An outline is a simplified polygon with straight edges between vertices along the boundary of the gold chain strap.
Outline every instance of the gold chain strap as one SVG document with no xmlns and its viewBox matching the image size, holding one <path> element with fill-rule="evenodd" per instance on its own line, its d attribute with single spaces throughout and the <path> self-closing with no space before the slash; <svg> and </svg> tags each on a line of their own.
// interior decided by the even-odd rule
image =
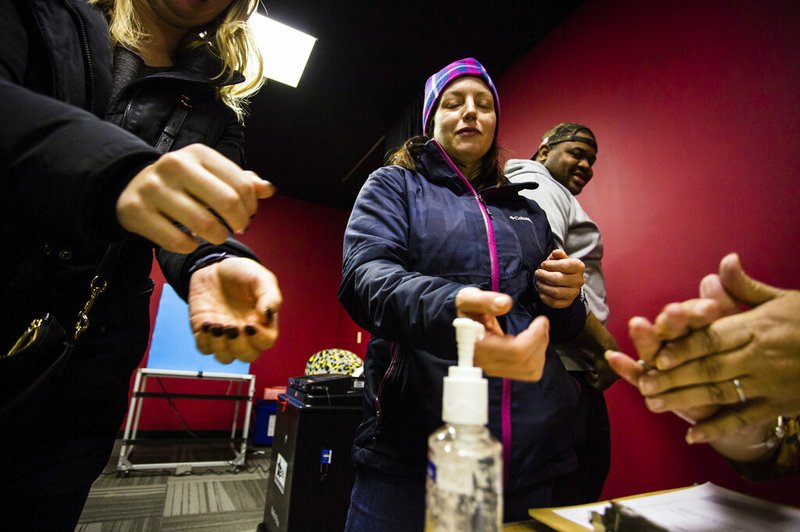
<svg viewBox="0 0 800 532">
<path fill-rule="evenodd" d="M 88 299 L 78 317 L 78 320 L 75 326 L 75 331 L 73 337 L 73 342 L 77 342 L 78 338 L 84 331 L 88 329 L 90 322 L 88 315 L 97 298 L 106 290 L 109 283 L 98 275 L 92 279 L 90 286 L 90 294 Z"/>
<path fill-rule="evenodd" d="M 72 339 L 73 343 L 77 341 L 81 334 L 89 328 L 90 322 L 88 315 L 99 296 L 104 293 L 108 286 L 108 281 L 102 278 L 99 272 L 90 283 L 90 293 L 88 299 L 84 305 L 83 309 L 79 312 Z M 23 352 L 33 345 L 43 331 L 44 320 L 41 317 L 33 320 L 27 329 L 16 341 L 9 351 L 5 354 L 0 353 L 0 361 Z M 111 250 L 116 245 L 111 245 L 102 259 L 105 263 L 109 256 L 115 257 L 111 254 Z M 103 264 L 101 262 L 98 273 Z"/>
</svg>

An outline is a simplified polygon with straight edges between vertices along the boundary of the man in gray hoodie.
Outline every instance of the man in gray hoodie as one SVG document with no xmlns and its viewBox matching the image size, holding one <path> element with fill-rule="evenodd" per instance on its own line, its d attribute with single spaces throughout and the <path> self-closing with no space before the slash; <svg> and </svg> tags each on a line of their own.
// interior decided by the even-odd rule
<svg viewBox="0 0 800 532">
<path fill-rule="evenodd" d="M 616 378 L 604 359 L 604 351 L 618 345 L 607 328 L 608 311 L 602 268 L 603 245 L 600 231 L 575 198 L 593 177 L 592 169 L 597 153 L 596 137 L 588 127 L 575 123 L 561 123 L 546 132 L 531 160 L 512 159 L 506 163 L 505 174 L 513 182 L 534 181 L 539 184 L 538 188 L 521 192 L 524 196 L 537 202 L 545 212 L 557 243 L 569 256 L 582 260 L 585 265 L 585 283 L 583 289 L 588 314 L 583 332 L 574 341 L 554 346 L 566 368 L 580 384 L 580 420 L 577 448 L 579 469 L 563 482 L 565 489 L 574 492 L 574 505 L 599 500 L 610 466 L 610 430 L 607 409 L 603 392 Z"/>
</svg>

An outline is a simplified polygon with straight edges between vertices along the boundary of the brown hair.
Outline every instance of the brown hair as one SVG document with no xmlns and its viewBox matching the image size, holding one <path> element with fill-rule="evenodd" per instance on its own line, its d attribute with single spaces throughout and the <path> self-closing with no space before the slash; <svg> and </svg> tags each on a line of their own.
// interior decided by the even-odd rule
<svg viewBox="0 0 800 532">
<path fill-rule="evenodd" d="M 499 185 L 507 181 L 503 173 L 503 167 L 500 160 L 501 149 L 495 140 L 482 158 L 480 171 L 477 177 L 470 181 L 476 190 L 486 186 Z M 389 153 L 386 158 L 386 164 L 400 166 L 417 173 L 415 158 L 421 151 L 423 146 L 432 139 L 424 134 L 409 139 L 399 148 Z"/>
</svg>

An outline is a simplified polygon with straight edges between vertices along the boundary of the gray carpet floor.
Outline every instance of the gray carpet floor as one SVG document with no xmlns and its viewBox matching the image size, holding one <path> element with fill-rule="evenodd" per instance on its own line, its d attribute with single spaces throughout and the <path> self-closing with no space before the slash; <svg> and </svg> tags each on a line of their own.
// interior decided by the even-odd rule
<svg viewBox="0 0 800 532">
<path fill-rule="evenodd" d="M 117 465 L 120 441 L 105 470 L 93 485 L 76 530 L 82 532 L 185 531 L 254 532 L 263 518 L 271 447 L 249 447 L 245 465 L 236 472 L 230 467 L 193 467 L 190 472 L 179 474 L 176 468 L 130 471 L 126 474 L 117 472 Z M 161 463 L 231 459 L 234 455 L 225 442 L 206 441 L 201 443 L 181 441 L 151 443 L 136 447 L 130 457 L 133 463 Z"/>
</svg>

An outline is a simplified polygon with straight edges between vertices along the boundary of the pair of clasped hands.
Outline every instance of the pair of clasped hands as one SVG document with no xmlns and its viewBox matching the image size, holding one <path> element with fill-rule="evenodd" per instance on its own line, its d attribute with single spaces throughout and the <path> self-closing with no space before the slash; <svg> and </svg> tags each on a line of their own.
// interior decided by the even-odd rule
<svg viewBox="0 0 800 532">
<path fill-rule="evenodd" d="M 546 350 L 549 342 L 549 319 L 544 316 L 538 316 L 531 323 L 528 328 L 515 336 L 506 334 L 502 330 L 496 317 L 511 311 L 513 301 L 509 295 L 491 291 L 485 291 L 475 287 L 465 287 L 458 292 L 455 299 L 457 316 L 470 318 L 483 324 L 487 333 L 475 343 L 474 364 L 482 369 L 487 375 L 525 381 L 537 381 L 541 379 L 544 367 Z M 534 273 L 535 283 L 542 301 L 551 308 L 567 308 L 577 298 L 584 283 L 584 263 L 577 258 L 569 258 L 562 249 L 555 249 Z"/>
<path fill-rule="evenodd" d="M 672 411 L 692 424 L 685 435 L 688 443 L 710 443 L 722 454 L 736 461 L 756 461 L 768 450 L 763 443 L 769 430 L 780 416 L 800 414 L 800 291 L 775 288 L 755 280 L 745 274 L 737 254 L 729 254 L 722 259 L 718 273 L 703 277 L 699 289 L 700 297 L 666 305 L 653 322 L 637 316 L 629 321 L 629 333 L 639 357 L 638 362 L 619 352 L 610 351 L 605 354 L 609 364 L 620 376 L 639 390 L 650 410 L 656 412 Z"/>
<path fill-rule="evenodd" d="M 137 174 L 122 192 L 116 204 L 116 214 L 122 227 L 147 239 L 166 250 L 178 253 L 190 253 L 198 247 L 200 238 L 216 245 L 223 243 L 230 234 L 221 220 L 236 233 L 242 233 L 256 212 L 258 200 L 272 196 L 276 188 L 252 172 L 243 170 L 236 164 L 209 147 L 196 144 L 165 154 Z M 275 275 L 255 261 L 247 258 L 231 257 L 198 269 L 191 276 L 188 299 L 191 325 L 199 351 L 214 355 L 219 361 L 226 364 L 238 359 L 248 362 L 255 360 L 263 350 L 272 346 L 278 337 L 277 315 L 283 301 Z"/>
</svg>

